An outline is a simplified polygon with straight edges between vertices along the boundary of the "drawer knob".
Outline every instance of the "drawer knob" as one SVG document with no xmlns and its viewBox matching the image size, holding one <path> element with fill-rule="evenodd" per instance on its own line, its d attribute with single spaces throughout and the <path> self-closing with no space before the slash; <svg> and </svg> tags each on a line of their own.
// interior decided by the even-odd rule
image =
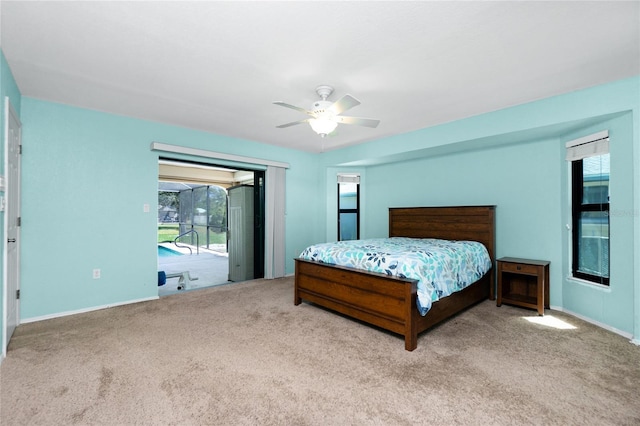
<svg viewBox="0 0 640 426">
<path fill-rule="evenodd" d="M 521 266 L 519 265 L 517 265 L 516 268 L 517 270 L 521 270 Z"/>
</svg>

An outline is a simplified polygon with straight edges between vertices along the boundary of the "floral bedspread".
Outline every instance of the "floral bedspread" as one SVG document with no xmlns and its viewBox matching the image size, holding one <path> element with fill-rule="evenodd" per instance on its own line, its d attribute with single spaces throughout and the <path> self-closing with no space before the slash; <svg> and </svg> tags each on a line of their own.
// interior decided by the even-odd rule
<svg viewBox="0 0 640 426">
<path fill-rule="evenodd" d="M 454 241 L 434 239 L 420 239 L 400 237 L 388 238 L 344 241 L 311 245 L 298 256 L 303 259 L 345 266 L 405 278 L 417 279 L 417 304 L 420 315 L 426 315 L 434 302 L 466 287 L 481 278 L 491 267 L 492 263 L 486 247 L 479 242 L 467 241 Z"/>
</svg>

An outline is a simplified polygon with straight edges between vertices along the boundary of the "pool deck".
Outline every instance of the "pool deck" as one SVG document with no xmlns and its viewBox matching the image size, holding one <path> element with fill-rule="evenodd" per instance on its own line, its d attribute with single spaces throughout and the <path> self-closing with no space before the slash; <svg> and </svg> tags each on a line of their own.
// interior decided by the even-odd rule
<svg viewBox="0 0 640 426">
<path fill-rule="evenodd" d="M 172 250 L 182 252 L 183 256 L 178 256 L 158 257 L 158 271 L 164 271 L 167 275 L 176 274 L 188 271 L 192 279 L 198 279 L 190 282 L 185 290 L 177 290 L 179 278 L 168 278 L 166 284 L 158 287 L 158 292 L 159 296 L 164 296 L 202 288 L 231 283 L 228 279 L 229 266 L 228 265 L 228 253 L 220 251 L 200 248 L 197 255 L 194 247 L 192 247 L 192 254 L 184 247 L 177 248 L 174 244 L 168 243 L 160 243 L 159 245 L 164 246 Z M 223 250 L 227 247 L 222 246 L 218 249 Z"/>
</svg>

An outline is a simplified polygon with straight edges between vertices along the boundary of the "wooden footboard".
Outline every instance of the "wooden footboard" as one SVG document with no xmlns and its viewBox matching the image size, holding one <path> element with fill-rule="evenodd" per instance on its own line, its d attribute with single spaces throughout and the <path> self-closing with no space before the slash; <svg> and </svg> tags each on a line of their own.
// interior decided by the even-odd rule
<svg viewBox="0 0 640 426">
<path fill-rule="evenodd" d="M 404 336 L 406 350 L 411 351 L 416 348 L 418 334 L 463 310 L 487 298 L 493 298 L 494 284 L 493 268 L 480 280 L 464 289 L 434 303 L 425 317 L 419 315 L 416 305 L 417 293 L 417 281 L 301 259 L 295 259 L 295 279 L 294 304 L 298 305 L 305 300 Z M 418 238 L 432 238 L 479 241 L 486 245 L 493 263 L 494 258 L 494 206 L 395 208 L 389 210 L 389 237 L 402 236 Z"/>
<path fill-rule="evenodd" d="M 334 265 L 330 265 L 301 259 L 295 259 L 296 264 L 295 271 L 294 304 L 298 305 L 305 300 L 404 336 L 406 350 L 411 351 L 417 347 L 417 335 L 461 311 L 489 297 L 490 279 L 488 274 L 477 282 L 461 291 L 434 303 L 426 316 L 419 315 L 416 305 L 417 280 L 392 277 L 382 274 L 372 273 Z"/>
<path fill-rule="evenodd" d="M 418 315 L 416 304 L 417 280 L 396 278 L 381 274 L 366 272 L 334 265 L 329 265 L 296 258 L 294 304 L 299 305 L 303 299 L 382 328 L 405 336 L 405 348 L 410 351 L 417 347 L 417 319 Z"/>
</svg>

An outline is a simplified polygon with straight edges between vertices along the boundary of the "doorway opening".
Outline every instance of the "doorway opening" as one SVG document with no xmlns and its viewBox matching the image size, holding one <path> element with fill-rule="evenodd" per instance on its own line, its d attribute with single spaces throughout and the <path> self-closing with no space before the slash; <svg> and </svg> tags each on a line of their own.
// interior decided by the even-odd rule
<svg viewBox="0 0 640 426">
<path fill-rule="evenodd" d="M 245 170 L 215 165 L 161 158 L 159 162 L 158 207 L 158 295 L 164 296 L 187 291 L 264 277 L 264 170 Z"/>
</svg>

